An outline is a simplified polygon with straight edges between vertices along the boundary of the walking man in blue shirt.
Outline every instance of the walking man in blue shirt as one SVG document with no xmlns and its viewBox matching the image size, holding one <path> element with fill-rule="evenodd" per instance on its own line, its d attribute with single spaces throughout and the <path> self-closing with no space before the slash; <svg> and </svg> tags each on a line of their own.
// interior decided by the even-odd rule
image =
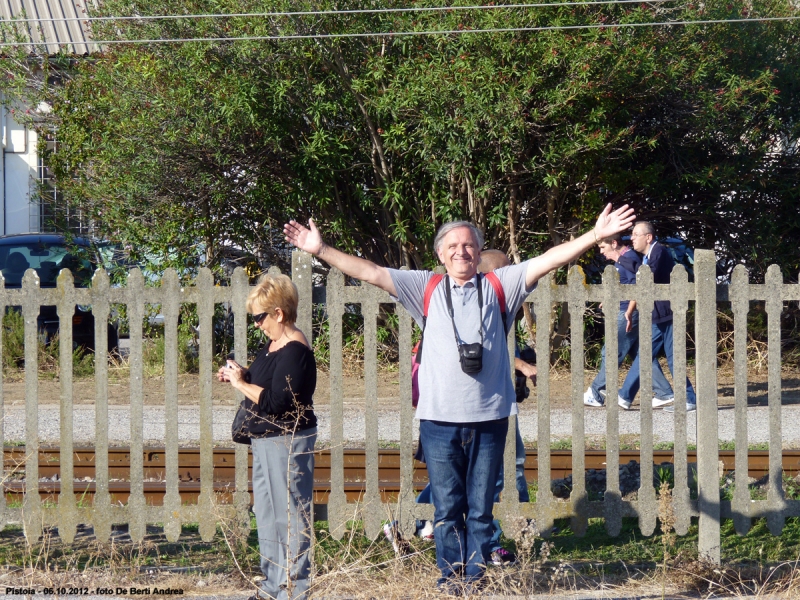
<svg viewBox="0 0 800 600">
<path fill-rule="evenodd" d="M 614 261 L 614 265 L 619 274 L 620 284 L 636 284 L 636 272 L 642 264 L 642 257 L 622 242 L 622 234 L 618 234 L 600 240 L 598 246 L 601 253 L 606 259 Z M 617 318 L 618 353 L 617 362 L 619 367 L 627 355 L 633 359 L 637 356 L 639 343 L 638 314 L 635 302 L 625 300 L 620 302 Z M 606 395 L 606 346 L 604 345 L 601 352 L 602 359 L 599 371 L 584 395 L 584 405 L 592 407 L 603 407 Z M 672 390 L 661 369 L 653 369 L 653 407 L 658 407 L 673 400 Z"/>
<path fill-rule="evenodd" d="M 643 256 L 643 263 L 651 269 L 655 284 L 670 284 L 670 276 L 674 265 L 674 261 L 666 248 L 655 240 L 654 228 L 649 222 L 641 221 L 636 224 L 631 237 L 633 248 Z M 673 355 L 673 316 L 669 301 L 655 301 L 652 313 L 652 358 L 654 381 L 656 372 L 661 372 L 657 356 L 662 349 L 665 353 L 670 371 L 674 378 Z M 626 410 L 630 409 L 632 401 L 639 389 L 640 383 L 640 365 L 641 353 L 637 353 L 620 391 L 618 401 L 620 406 Z M 696 395 L 692 385 L 687 376 L 686 387 L 687 411 L 696 411 Z M 657 407 L 674 401 L 674 393 L 663 402 L 658 404 L 654 398 L 653 406 Z M 667 412 L 674 412 L 674 405 L 665 407 Z"/>
</svg>

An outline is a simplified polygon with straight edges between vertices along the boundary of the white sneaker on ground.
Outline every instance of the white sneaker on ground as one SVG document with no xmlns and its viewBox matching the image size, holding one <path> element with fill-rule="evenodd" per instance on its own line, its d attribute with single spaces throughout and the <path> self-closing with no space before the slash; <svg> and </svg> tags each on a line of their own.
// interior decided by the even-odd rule
<svg viewBox="0 0 800 600">
<path fill-rule="evenodd" d="M 686 409 L 687 413 L 696 411 L 696 404 L 692 403 L 687 403 L 686 405 Z M 663 410 L 666 412 L 670 413 L 674 413 L 675 411 L 675 405 L 673 404 L 672 406 L 668 406 Z"/>
<path fill-rule="evenodd" d="M 426 520 L 423 527 L 418 534 L 420 538 L 431 540 L 434 539 L 434 526 L 432 521 L 428 521 Z"/>
<path fill-rule="evenodd" d="M 631 408 L 632 402 L 629 400 L 624 399 L 621 395 L 618 395 L 618 402 L 619 406 L 625 410 L 630 410 Z"/>
<path fill-rule="evenodd" d="M 584 405 L 591 407 L 603 407 L 604 405 L 602 401 L 597 399 L 594 394 L 590 386 L 586 391 L 583 397 L 583 401 Z"/>
<path fill-rule="evenodd" d="M 410 553 L 410 545 L 408 541 L 404 540 L 399 531 L 399 525 L 397 521 L 390 522 L 383 525 L 384 534 L 387 539 L 392 545 L 395 552 L 398 556 L 404 556 Z"/>
<path fill-rule="evenodd" d="M 674 396 L 664 399 L 654 396 L 652 400 L 652 408 L 659 408 L 668 404 L 673 403 L 675 399 Z"/>
</svg>

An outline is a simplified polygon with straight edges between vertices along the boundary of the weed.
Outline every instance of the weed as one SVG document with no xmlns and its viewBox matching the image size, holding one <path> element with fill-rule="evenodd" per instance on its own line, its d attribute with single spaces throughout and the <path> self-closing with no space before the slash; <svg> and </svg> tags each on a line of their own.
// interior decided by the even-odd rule
<svg viewBox="0 0 800 600">
<path fill-rule="evenodd" d="M 676 537 L 674 527 L 677 520 L 675 515 L 673 503 L 672 486 L 667 478 L 662 478 L 659 471 L 659 477 L 661 481 L 659 489 L 658 514 L 662 533 L 661 538 L 663 550 L 662 565 L 662 599 L 666 596 L 667 575 L 667 565 L 671 557 L 670 551 L 674 548 Z"/>
<path fill-rule="evenodd" d="M 783 487 L 786 498 L 790 500 L 796 500 L 800 499 L 800 478 L 796 477 L 792 477 L 784 473 L 783 476 Z"/>
<path fill-rule="evenodd" d="M 144 340 L 142 357 L 145 375 L 149 377 L 165 375 L 165 339 L 163 335 L 156 335 Z M 178 373 L 195 373 L 199 371 L 199 360 L 196 347 L 192 342 L 192 336 L 179 330 L 178 335 Z"/>
<path fill-rule="evenodd" d="M 342 319 L 342 357 L 345 374 L 358 376 L 363 373 L 364 348 L 364 324 L 359 305 L 349 305 Z M 389 305 L 382 305 L 379 315 L 376 333 L 377 343 L 377 356 L 379 368 L 386 371 L 397 371 L 399 356 L 398 352 L 399 340 L 399 318 Z M 330 325 L 327 314 L 321 305 L 315 305 L 313 316 L 313 348 L 318 368 L 325 370 L 330 367 Z M 415 326 L 412 332 L 412 344 L 420 338 L 420 330 Z"/>
<path fill-rule="evenodd" d="M 535 503 L 537 498 L 538 490 L 538 481 L 535 481 L 528 483 L 528 489 L 530 501 Z"/>
<path fill-rule="evenodd" d="M 665 485 L 670 489 L 674 488 L 674 467 L 669 463 L 658 466 L 656 470 L 656 476 L 661 488 Z"/>
<path fill-rule="evenodd" d="M 17 310 L 7 310 L 4 315 L 2 320 L 3 334 L 2 357 L 2 366 L 4 371 L 20 369 L 24 362 L 24 319 L 21 312 Z"/>
</svg>

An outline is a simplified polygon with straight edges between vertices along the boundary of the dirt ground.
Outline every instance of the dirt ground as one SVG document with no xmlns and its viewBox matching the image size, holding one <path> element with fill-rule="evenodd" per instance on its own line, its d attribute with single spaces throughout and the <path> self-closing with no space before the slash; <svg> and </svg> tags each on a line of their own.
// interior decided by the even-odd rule
<svg viewBox="0 0 800 600">
<path fill-rule="evenodd" d="M 568 409 L 571 405 L 571 376 L 568 370 L 556 370 L 551 374 L 550 385 L 551 407 L 558 409 Z M 399 376 L 397 371 L 386 371 L 378 373 L 378 392 L 377 405 L 381 408 L 396 408 L 399 400 Z M 768 396 L 767 371 L 748 374 L 748 405 L 753 406 L 767 406 Z M 3 383 L 3 399 L 6 406 L 24 405 L 24 382 L 22 374 L 6 374 Z M 178 377 L 178 403 L 184 405 L 199 404 L 199 375 L 183 374 Z M 345 376 L 342 382 L 346 406 L 356 408 L 364 405 L 365 385 L 363 377 Z M 130 403 L 130 385 L 127 377 L 117 376 L 112 371 L 108 384 L 108 396 L 110 405 L 126 405 Z M 782 404 L 800 404 L 800 371 L 787 371 L 782 374 Z M 734 405 L 734 382 L 732 369 L 722 367 L 718 371 L 718 401 L 720 405 Z M 146 377 L 144 383 L 144 405 L 163 405 L 165 396 L 164 377 Z M 95 400 L 95 383 L 93 378 L 74 379 L 73 386 L 73 404 L 93 404 Z M 61 392 L 59 380 L 41 378 L 39 382 L 39 404 L 58 404 Z M 235 394 L 228 384 L 218 382 L 214 380 L 212 384 L 212 399 L 216 406 L 233 406 L 236 402 Z M 328 405 L 330 400 L 330 378 L 327 372 L 319 371 L 315 404 Z M 533 387 L 529 399 L 520 406 L 522 412 L 533 411 L 536 407 L 536 391 Z M 596 373 L 587 369 L 582 390 L 586 389 Z M 623 376 L 626 371 L 621 369 Z"/>
</svg>

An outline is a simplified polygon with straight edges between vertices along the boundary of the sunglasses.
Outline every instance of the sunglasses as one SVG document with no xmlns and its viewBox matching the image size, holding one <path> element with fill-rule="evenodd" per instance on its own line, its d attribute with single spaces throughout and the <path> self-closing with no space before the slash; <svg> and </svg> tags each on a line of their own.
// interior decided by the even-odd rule
<svg viewBox="0 0 800 600">
<path fill-rule="evenodd" d="M 256 325 L 260 325 L 263 320 L 269 315 L 269 311 L 266 311 L 261 313 L 253 315 L 253 320 Z"/>
</svg>

